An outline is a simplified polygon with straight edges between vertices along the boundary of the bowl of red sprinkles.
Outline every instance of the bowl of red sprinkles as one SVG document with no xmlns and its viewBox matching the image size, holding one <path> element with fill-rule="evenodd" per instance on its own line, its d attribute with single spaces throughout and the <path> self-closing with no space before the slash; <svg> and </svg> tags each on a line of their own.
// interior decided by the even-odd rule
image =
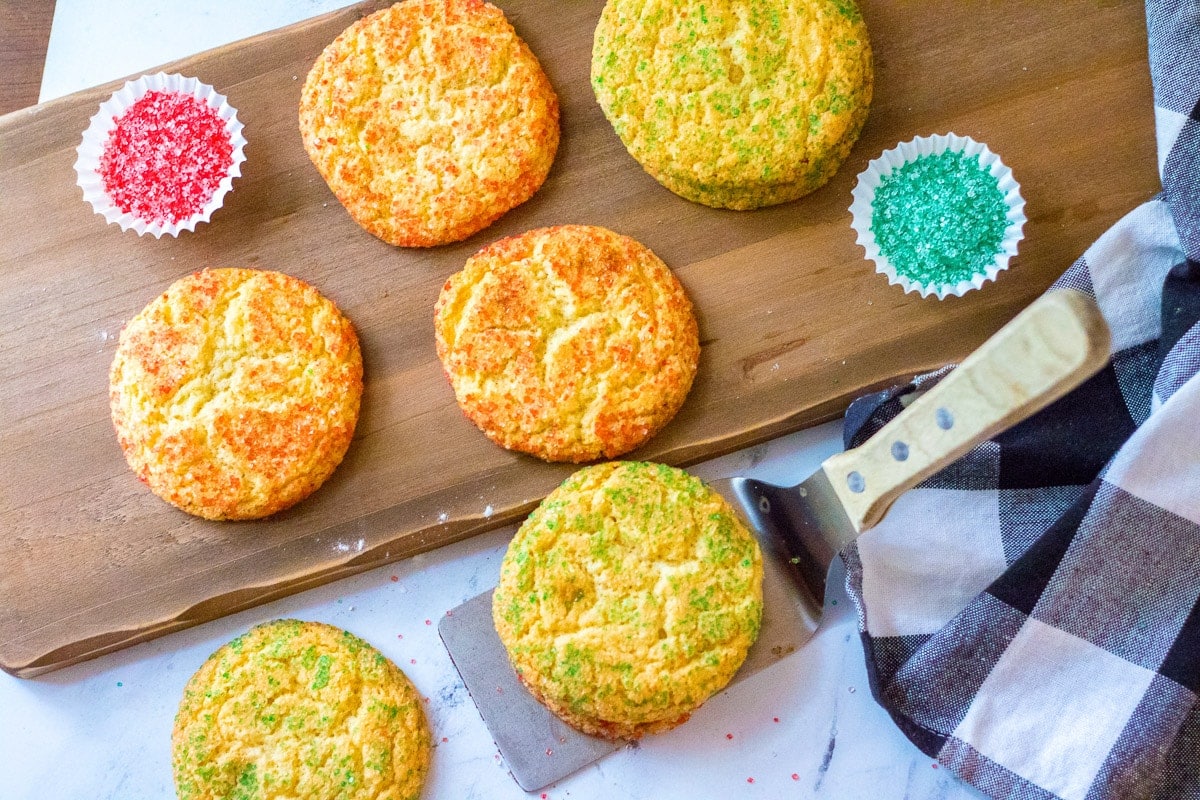
<svg viewBox="0 0 1200 800">
<path fill-rule="evenodd" d="M 1016 254 L 1026 220 L 1020 187 L 1007 166 L 986 145 L 969 138 L 950 133 L 905 141 L 874 159 L 858 177 L 850 209 L 857 240 L 878 271 L 906 291 L 941 298 L 960 296 L 997 278 Z"/>
<path fill-rule="evenodd" d="M 159 73 L 128 82 L 102 105 L 83 134 L 75 167 L 79 186 L 97 214 L 125 229 L 144 234 L 177 236 L 181 230 L 194 231 L 197 223 L 209 221 L 241 172 L 246 142 L 235 110 L 211 86 L 183 75 Z"/>
</svg>

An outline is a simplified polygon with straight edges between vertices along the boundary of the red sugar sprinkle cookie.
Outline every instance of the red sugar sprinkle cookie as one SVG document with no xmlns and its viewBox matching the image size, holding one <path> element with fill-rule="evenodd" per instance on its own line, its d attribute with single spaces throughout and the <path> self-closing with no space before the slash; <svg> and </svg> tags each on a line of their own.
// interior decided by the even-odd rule
<svg viewBox="0 0 1200 800">
<path fill-rule="evenodd" d="M 560 139 L 558 98 L 534 54 L 497 7 L 482 0 L 407 0 L 366 16 L 349 26 L 324 49 L 305 79 L 298 111 L 299 129 L 306 152 L 334 195 L 361 227 L 390 244 L 406 247 L 428 247 L 460 241 L 478 232 L 533 196 L 548 175 Z"/>
<path fill-rule="evenodd" d="M 212 520 L 261 518 L 290 507 L 316 490 L 334 471 L 350 444 L 357 420 L 363 386 L 361 350 L 351 322 L 310 284 L 278 272 L 235 268 L 205 270 L 179 279 L 131 320 L 122 331 L 110 372 L 110 407 L 118 441 L 132 470 L 159 497 L 189 513 Z"/>
<path fill-rule="evenodd" d="M 490 244 L 471 257 L 444 285 L 435 308 L 435 345 L 461 410 L 481 431 L 500 446 L 550 461 L 584 462 L 620 456 L 645 443 L 672 419 L 690 391 L 700 357 L 699 331 L 691 302 L 675 274 L 646 245 L 596 225 L 562 225 L 537 229 Z"/>
<path fill-rule="evenodd" d="M 241 124 L 224 97 L 194 78 L 159 73 L 130 82 L 101 105 L 84 134 L 75 168 L 85 198 L 97 213 L 124 229 L 156 235 L 177 235 L 180 230 L 192 230 L 220 207 L 245 158 Z"/>
</svg>

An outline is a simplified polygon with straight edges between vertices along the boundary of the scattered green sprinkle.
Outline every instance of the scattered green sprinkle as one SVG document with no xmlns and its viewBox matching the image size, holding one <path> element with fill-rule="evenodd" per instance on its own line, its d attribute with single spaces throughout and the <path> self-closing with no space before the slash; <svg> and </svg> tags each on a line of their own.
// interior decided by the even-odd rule
<svg viewBox="0 0 1200 800">
<path fill-rule="evenodd" d="M 237 800 L 251 800 L 258 797 L 258 782 L 256 772 L 257 766 L 252 763 L 246 765 L 243 769 L 237 780 L 237 788 L 232 796 Z"/>
<path fill-rule="evenodd" d="M 311 686 L 312 690 L 319 690 L 325 687 L 329 681 L 329 668 L 332 660 L 330 656 L 322 654 L 317 661 L 317 671 L 313 682 Z"/>
<path fill-rule="evenodd" d="M 1007 206 L 997 181 L 979 161 L 979 157 L 948 151 L 940 154 L 923 156 L 896 169 L 881 180 L 874 199 L 871 228 L 881 252 L 899 274 L 925 285 L 953 285 L 984 271 L 999 252 L 1007 224 Z"/>
</svg>

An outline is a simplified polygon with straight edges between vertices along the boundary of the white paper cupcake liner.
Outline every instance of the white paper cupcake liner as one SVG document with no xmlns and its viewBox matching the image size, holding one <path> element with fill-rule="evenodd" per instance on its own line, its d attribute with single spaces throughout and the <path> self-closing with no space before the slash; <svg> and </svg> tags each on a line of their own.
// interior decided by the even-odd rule
<svg viewBox="0 0 1200 800">
<path fill-rule="evenodd" d="M 128 82 L 99 107 L 99 111 L 91 119 L 77 150 L 78 157 L 74 166 L 84 199 L 91 204 L 95 212 L 124 230 L 134 230 L 140 235 L 149 233 L 158 238 L 164 235 L 177 236 L 181 230 L 194 231 L 197 223 L 210 221 L 211 215 L 222 206 L 225 195 L 232 190 L 233 178 L 241 176 L 241 164 L 245 161 L 243 127 L 226 98 L 211 87 L 194 78 L 160 72 Z M 149 222 L 132 213 L 123 211 L 110 200 L 99 172 L 100 160 L 111 132 L 116 127 L 116 119 L 147 93 L 154 90 L 191 95 L 211 107 L 223 121 L 232 146 L 232 163 L 207 204 L 194 215 L 175 223 L 160 221 Z"/>
<path fill-rule="evenodd" d="M 940 300 L 948 296 L 961 296 L 968 291 L 980 288 L 1008 267 L 1010 259 L 1016 254 L 1026 220 L 1020 189 L 1009 168 L 986 145 L 969 138 L 950 133 L 928 137 L 917 137 L 882 153 L 879 157 L 869 162 L 867 169 L 862 172 L 852 193 L 852 225 L 857 234 L 856 242 L 864 248 L 866 257 L 875 263 L 876 271 L 887 276 L 890 283 L 899 285 L 907 292 L 917 292 L 923 297 L 934 295 Z M 941 154 L 948 151 L 959 152 L 967 156 L 979 156 L 979 162 L 997 181 L 1008 208 L 1006 218 L 1007 224 L 996 258 L 984 270 L 973 275 L 970 279 L 951 284 L 924 284 L 899 273 L 881 252 L 872 229 L 873 205 L 876 191 L 882 180 L 898 167 L 926 156 Z"/>
</svg>

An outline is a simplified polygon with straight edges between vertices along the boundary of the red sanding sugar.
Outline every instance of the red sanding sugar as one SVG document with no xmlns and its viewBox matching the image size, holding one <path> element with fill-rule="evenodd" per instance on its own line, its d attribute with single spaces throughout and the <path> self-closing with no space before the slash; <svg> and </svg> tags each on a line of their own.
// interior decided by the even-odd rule
<svg viewBox="0 0 1200 800">
<path fill-rule="evenodd" d="M 148 222 L 177 223 L 200 211 L 211 199 L 232 163 L 232 146 L 223 121 L 214 109 L 193 96 L 177 92 L 150 91 L 116 119 L 100 160 L 100 174 L 110 200 L 120 209 Z"/>
</svg>

